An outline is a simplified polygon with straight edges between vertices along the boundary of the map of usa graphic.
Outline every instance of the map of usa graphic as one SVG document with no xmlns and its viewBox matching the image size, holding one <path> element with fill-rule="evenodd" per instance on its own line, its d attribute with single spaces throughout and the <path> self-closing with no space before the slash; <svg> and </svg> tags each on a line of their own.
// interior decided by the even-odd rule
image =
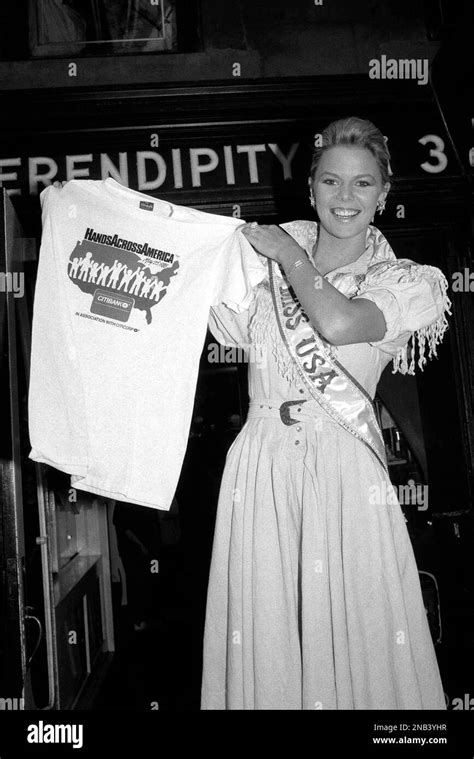
<svg viewBox="0 0 474 759">
<path fill-rule="evenodd" d="M 113 296 L 126 296 L 134 301 L 133 308 L 145 311 L 147 324 L 152 322 L 152 310 L 165 296 L 171 280 L 178 273 L 179 263 L 175 258 L 172 264 L 158 270 L 157 263 L 144 260 L 134 253 L 87 240 L 82 240 L 77 243 L 69 258 L 68 273 L 70 279 L 80 290 L 93 296 L 98 288 Z"/>
</svg>

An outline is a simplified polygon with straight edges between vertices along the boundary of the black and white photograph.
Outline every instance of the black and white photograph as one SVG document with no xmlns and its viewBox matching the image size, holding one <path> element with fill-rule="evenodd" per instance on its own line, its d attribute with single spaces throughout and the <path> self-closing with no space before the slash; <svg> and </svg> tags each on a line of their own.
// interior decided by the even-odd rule
<svg viewBox="0 0 474 759">
<path fill-rule="evenodd" d="M 363 755 L 474 756 L 474 392 L 474 4 L 466 0 L 112 0 L 7 0 L 0 15 L 0 759 L 75 748 L 92 757 L 129 742 L 139 752 L 173 715 L 218 711 L 314 711 L 312 727 L 334 750 L 360 750 Z"/>
</svg>

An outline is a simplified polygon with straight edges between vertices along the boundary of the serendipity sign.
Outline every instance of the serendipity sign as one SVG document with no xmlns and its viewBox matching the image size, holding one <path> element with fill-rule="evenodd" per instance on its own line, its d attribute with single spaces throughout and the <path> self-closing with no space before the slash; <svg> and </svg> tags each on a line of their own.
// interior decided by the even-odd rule
<svg viewBox="0 0 474 759">
<path fill-rule="evenodd" d="M 329 121 L 321 116 L 317 118 L 227 121 L 131 127 L 47 131 L 21 136 L 17 134 L 4 135 L 0 157 L 0 184 L 10 195 L 37 196 L 45 186 L 57 180 L 86 179 L 102 180 L 111 177 L 125 186 L 179 203 L 201 196 L 204 202 L 237 202 L 244 197 L 267 197 L 304 195 L 313 148 L 321 145 L 321 133 Z M 372 118 L 387 137 L 392 159 L 392 169 L 398 178 L 458 174 L 459 170 L 438 112 L 427 103 L 406 105 L 402 126 L 392 115 L 374 113 Z"/>
<path fill-rule="evenodd" d="M 272 185 L 275 180 L 285 182 L 293 179 L 294 163 L 296 155 L 304 152 L 297 141 L 284 144 L 273 142 L 253 142 L 242 140 L 233 143 L 181 146 L 168 142 L 157 149 L 142 149 L 134 151 L 69 152 L 64 155 L 42 153 L 33 155 L 0 158 L 0 186 L 4 186 L 10 195 L 38 195 L 45 186 L 57 180 L 86 179 L 104 179 L 110 176 L 124 185 L 145 193 L 159 192 L 160 195 L 199 188 L 205 191 L 220 188 L 247 187 Z"/>
</svg>

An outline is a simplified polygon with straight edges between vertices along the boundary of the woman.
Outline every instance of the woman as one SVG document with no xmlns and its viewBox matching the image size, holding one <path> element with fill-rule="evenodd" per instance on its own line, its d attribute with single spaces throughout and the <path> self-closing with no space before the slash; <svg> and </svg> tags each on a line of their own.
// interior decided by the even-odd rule
<svg viewBox="0 0 474 759">
<path fill-rule="evenodd" d="M 228 452 L 220 492 L 207 600 L 201 709 L 446 709 L 444 695 L 420 589 L 417 568 L 401 508 L 385 495 L 390 488 L 383 443 L 371 402 L 382 370 L 392 358 L 395 371 L 414 373 L 416 349 L 420 368 L 424 367 L 426 343 L 432 356 L 447 327 L 447 282 L 439 269 L 396 259 L 385 237 L 371 224 L 376 210 L 382 212 L 390 185 L 389 153 L 383 135 L 369 122 L 352 117 L 331 124 L 323 134 L 323 147 L 315 150 L 310 175 L 310 194 L 320 222 L 297 221 L 279 226 L 242 225 L 242 231 L 268 266 L 268 276 L 256 289 L 251 309 L 237 316 L 221 305 L 212 310 L 209 327 L 223 345 L 246 346 L 264 352 L 265 359 L 249 364 L 249 418 Z"/>
</svg>

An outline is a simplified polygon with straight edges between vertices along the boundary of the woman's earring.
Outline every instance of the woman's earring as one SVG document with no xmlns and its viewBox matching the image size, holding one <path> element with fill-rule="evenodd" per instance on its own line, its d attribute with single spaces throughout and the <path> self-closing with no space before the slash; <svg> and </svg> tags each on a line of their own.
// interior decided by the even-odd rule
<svg viewBox="0 0 474 759">
<path fill-rule="evenodd" d="M 314 209 L 316 209 L 316 204 L 314 196 L 313 191 L 311 188 L 309 196 L 311 207 Z"/>
<path fill-rule="evenodd" d="M 385 199 L 383 199 L 377 201 L 376 210 L 380 213 L 378 214 L 382 214 L 385 209 L 386 202 Z"/>
</svg>

